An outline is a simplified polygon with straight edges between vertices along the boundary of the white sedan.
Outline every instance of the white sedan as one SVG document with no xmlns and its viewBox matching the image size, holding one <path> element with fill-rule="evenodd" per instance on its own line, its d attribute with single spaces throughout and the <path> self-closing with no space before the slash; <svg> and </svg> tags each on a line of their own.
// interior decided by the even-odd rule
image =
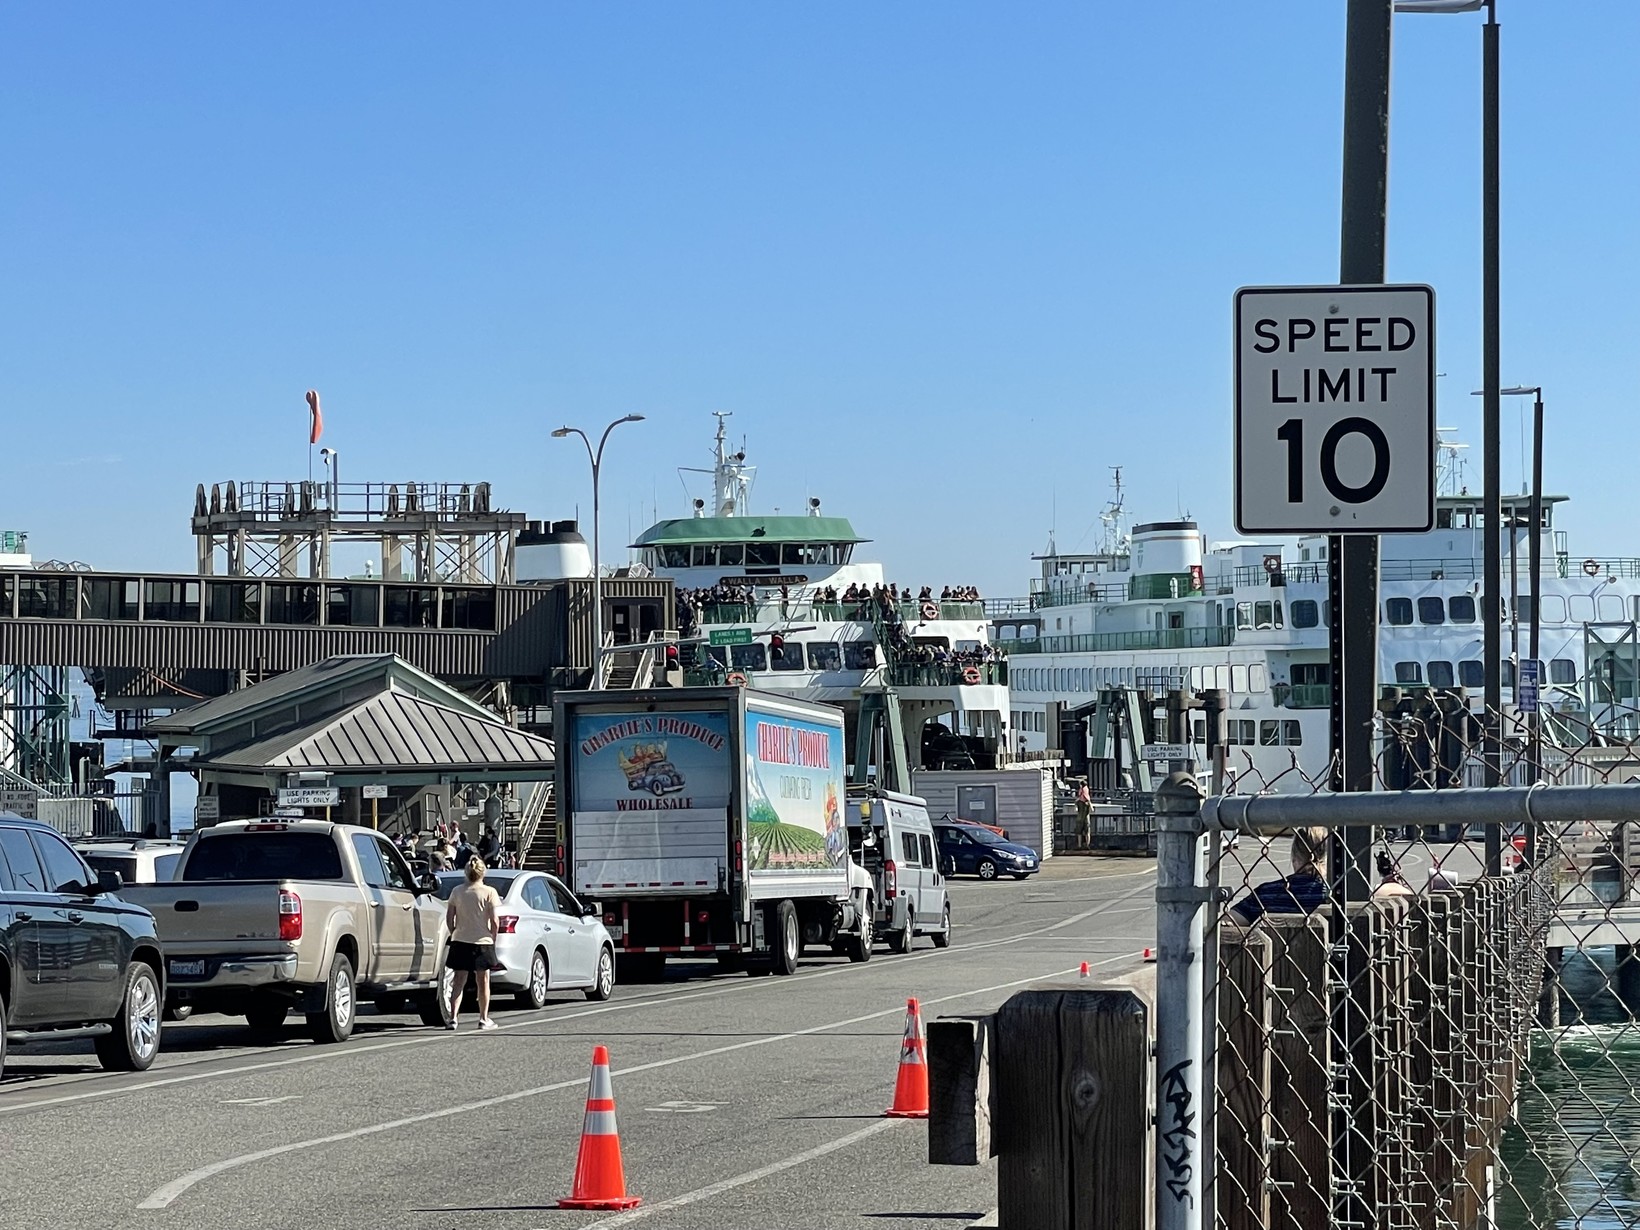
<svg viewBox="0 0 1640 1230">
<path fill-rule="evenodd" d="M 612 993 L 615 977 L 614 945 L 599 918 L 556 878 L 542 872 L 522 870 L 490 870 L 483 881 L 500 893 L 500 926 L 495 955 L 502 968 L 492 971 L 491 983 L 494 993 L 513 992 L 521 1006 L 541 1008 L 553 990 L 583 990 L 589 999 L 606 1000 Z M 446 899 L 465 878 L 461 872 L 439 873 L 439 899 Z"/>
</svg>

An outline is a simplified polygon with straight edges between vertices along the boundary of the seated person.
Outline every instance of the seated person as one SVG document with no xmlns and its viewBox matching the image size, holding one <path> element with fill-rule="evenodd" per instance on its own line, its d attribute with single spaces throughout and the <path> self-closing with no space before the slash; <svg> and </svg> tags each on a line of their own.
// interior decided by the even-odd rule
<svg viewBox="0 0 1640 1230">
<path fill-rule="evenodd" d="M 1381 881 L 1374 890 L 1374 896 L 1392 896 L 1411 895 L 1413 891 L 1387 848 L 1381 848 L 1376 855 L 1376 867 Z"/>
<path fill-rule="evenodd" d="M 1292 875 L 1261 884 L 1229 909 L 1230 920 L 1250 925 L 1265 914 L 1310 914 L 1328 901 L 1328 888 L 1326 875 L 1327 853 L 1330 836 L 1328 828 L 1316 827 L 1296 830 L 1293 835 L 1291 853 Z"/>
</svg>

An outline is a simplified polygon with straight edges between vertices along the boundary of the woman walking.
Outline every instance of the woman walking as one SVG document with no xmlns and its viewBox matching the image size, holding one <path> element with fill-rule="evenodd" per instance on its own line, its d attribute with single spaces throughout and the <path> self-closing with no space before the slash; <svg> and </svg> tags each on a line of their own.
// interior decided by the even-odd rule
<svg viewBox="0 0 1640 1230">
<path fill-rule="evenodd" d="M 475 855 L 465 866 L 466 881 L 452 892 L 448 902 L 446 923 L 451 934 L 445 966 L 453 972 L 453 986 L 446 1029 L 457 1029 L 457 1016 L 469 972 L 475 981 L 479 1013 L 478 1027 L 481 1031 L 495 1029 L 496 1025 L 489 1017 L 490 971 L 494 963 L 495 940 L 499 924 L 498 914 L 499 894 L 483 882 L 487 865 Z"/>
</svg>

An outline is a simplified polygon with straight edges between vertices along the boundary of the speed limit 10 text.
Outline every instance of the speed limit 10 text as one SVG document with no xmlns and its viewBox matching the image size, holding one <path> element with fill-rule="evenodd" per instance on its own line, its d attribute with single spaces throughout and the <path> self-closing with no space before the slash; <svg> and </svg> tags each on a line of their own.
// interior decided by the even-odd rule
<svg viewBox="0 0 1640 1230">
<path fill-rule="evenodd" d="M 1417 326 L 1405 317 L 1341 316 L 1318 320 L 1308 317 L 1293 317 L 1282 320 L 1265 318 L 1255 322 L 1253 351 L 1262 354 L 1297 353 L 1302 344 L 1306 350 L 1315 351 L 1318 338 L 1320 352 L 1350 354 L 1403 352 L 1412 348 L 1417 342 Z M 1270 401 L 1276 404 L 1387 401 L 1390 397 L 1390 381 L 1398 372 L 1398 367 L 1342 364 L 1334 368 L 1321 364 L 1296 371 L 1272 367 Z"/>
</svg>

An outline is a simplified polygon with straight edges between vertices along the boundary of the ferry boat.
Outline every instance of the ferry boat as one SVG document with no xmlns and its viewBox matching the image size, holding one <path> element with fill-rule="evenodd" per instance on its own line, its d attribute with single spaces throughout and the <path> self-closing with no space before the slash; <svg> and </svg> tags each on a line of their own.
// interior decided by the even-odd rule
<svg viewBox="0 0 1640 1230">
<path fill-rule="evenodd" d="M 1015 751 L 1029 754 L 1057 744 L 1056 721 L 1109 689 L 1226 689 L 1230 695 L 1228 771 L 1246 788 L 1307 792 L 1326 781 L 1329 765 L 1330 668 L 1327 537 L 1211 542 L 1189 517 L 1126 527 L 1119 470 L 1116 495 L 1104 512 L 1106 540 L 1092 553 L 1059 551 L 1050 539 L 1027 597 L 989 603 L 995 641 L 1009 656 Z M 1594 734 L 1632 740 L 1640 731 L 1636 683 L 1640 670 L 1640 560 L 1578 556 L 1553 521 L 1568 496 L 1543 495 L 1540 526 L 1532 528 L 1527 495 L 1505 495 L 1502 499 L 1504 701 L 1506 712 L 1514 705 L 1516 665 L 1528 655 L 1531 534 L 1541 535 L 1540 700 L 1548 743 L 1583 744 Z M 1442 442 L 1443 483 L 1431 532 L 1381 537 L 1378 673 L 1381 687 L 1398 687 L 1404 696 L 1454 698 L 1478 715 L 1484 690 L 1481 612 L 1483 512 L 1481 497 L 1463 487 L 1454 443 Z M 1205 718 L 1194 716 L 1189 740 L 1199 765 L 1205 761 Z"/>
<path fill-rule="evenodd" d="M 1008 663 L 989 643 L 989 625 L 981 601 L 904 594 L 891 601 L 879 596 L 890 583 L 880 562 L 864 557 L 867 544 L 847 518 L 822 515 L 820 499 L 809 499 L 804 516 L 754 513 L 750 501 L 755 470 L 743 449 L 731 451 L 726 435 L 727 412 L 719 412 L 711 468 L 711 499 L 694 499 L 691 516 L 658 521 L 632 544 L 644 568 L 675 581 L 686 683 L 738 682 L 843 708 L 853 741 L 864 718 L 869 736 L 905 750 L 905 768 L 998 768 L 1010 757 Z"/>
</svg>

